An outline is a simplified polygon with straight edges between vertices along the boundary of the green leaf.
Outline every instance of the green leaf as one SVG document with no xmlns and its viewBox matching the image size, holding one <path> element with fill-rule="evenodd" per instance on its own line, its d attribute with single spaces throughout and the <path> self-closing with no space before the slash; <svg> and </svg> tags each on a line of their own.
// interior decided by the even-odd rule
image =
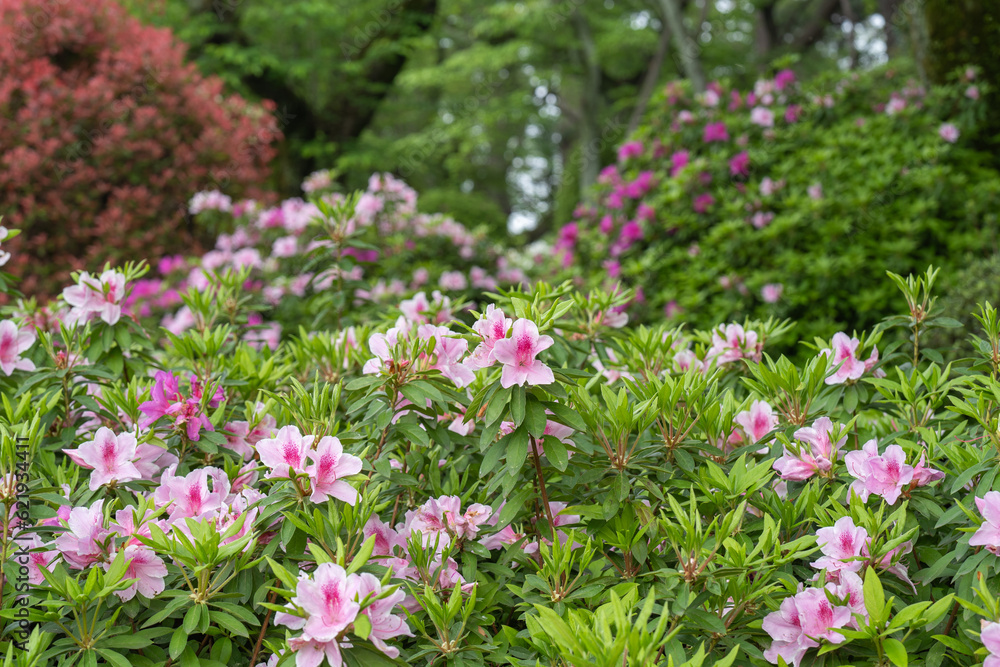
<svg viewBox="0 0 1000 667">
<path fill-rule="evenodd" d="M 548 460 L 554 467 L 560 471 L 566 471 L 568 464 L 568 456 L 566 447 L 563 443 L 553 436 L 548 436 L 542 441 L 544 452 Z"/>
<path fill-rule="evenodd" d="M 517 385 L 512 388 L 510 404 L 511 413 L 511 417 L 515 425 L 519 427 L 524 420 L 526 412 L 526 393 L 523 386 Z"/>
<path fill-rule="evenodd" d="M 372 630 L 372 625 L 368 616 L 362 613 L 357 616 L 354 621 L 354 633 L 363 639 L 368 639 L 369 636 Z"/>
<path fill-rule="evenodd" d="M 863 593 L 865 606 L 873 622 L 877 622 L 875 619 L 881 618 L 885 605 L 885 599 L 883 587 L 876 574 L 874 568 L 869 567 L 866 571 L 863 586 Z"/>
<path fill-rule="evenodd" d="M 174 632 L 171 638 L 168 651 L 171 658 L 176 660 L 184 650 L 187 644 L 188 633 L 182 627 L 178 627 Z"/>
<path fill-rule="evenodd" d="M 211 621 L 215 623 L 225 630 L 234 635 L 242 637 L 249 637 L 249 633 L 244 625 L 234 617 L 224 612 L 218 611 L 211 611 Z"/>
<path fill-rule="evenodd" d="M 511 476 L 517 475 L 522 468 L 527 456 L 529 441 L 529 436 L 526 428 L 521 425 L 513 434 L 506 450 L 507 474 Z"/>
<path fill-rule="evenodd" d="M 526 405 L 526 425 L 530 434 L 537 438 L 541 438 L 544 434 L 547 422 L 547 418 L 544 405 L 538 401 L 533 396 L 529 396 Z"/>
<path fill-rule="evenodd" d="M 109 649 L 95 648 L 96 652 L 104 658 L 107 662 L 115 667 L 132 667 L 131 662 L 122 655 L 114 651 L 108 650 Z"/>
<path fill-rule="evenodd" d="M 887 657 L 898 667 L 907 667 L 908 663 L 908 657 L 905 647 L 901 641 L 893 638 L 889 638 L 884 640 L 883 646 Z"/>
</svg>

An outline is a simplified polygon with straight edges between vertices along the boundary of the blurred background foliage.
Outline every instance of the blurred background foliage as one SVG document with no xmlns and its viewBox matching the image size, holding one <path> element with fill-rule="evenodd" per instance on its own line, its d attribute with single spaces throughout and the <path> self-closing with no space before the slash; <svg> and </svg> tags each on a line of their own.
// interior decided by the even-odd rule
<svg viewBox="0 0 1000 667">
<path fill-rule="evenodd" d="M 206 74 L 218 75 L 245 97 L 278 101 L 278 119 L 286 138 L 275 166 L 275 187 L 284 194 L 297 194 L 302 177 L 317 168 L 338 167 L 344 188 L 363 187 L 366 175 L 378 170 L 399 174 L 422 193 L 422 204 L 489 227 L 501 238 L 508 230 L 529 230 L 533 239 L 569 220 L 602 166 L 614 161 L 614 150 L 640 121 L 651 95 L 666 81 L 688 77 L 696 88 L 718 78 L 745 89 L 778 66 L 793 65 L 800 79 L 831 71 L 865 68 L 896 59 L 929 81 L 943 78 L 959 64 L 978 64 L 988 80 L 997 81 L 1000 43 L 996 3 L 986 0 L 547 0 L 481 2 L 445 0 L 124 0 L 130 11 L 147 22 L 171 28 L 189 47 L 189 55 Z"/>
</svg>

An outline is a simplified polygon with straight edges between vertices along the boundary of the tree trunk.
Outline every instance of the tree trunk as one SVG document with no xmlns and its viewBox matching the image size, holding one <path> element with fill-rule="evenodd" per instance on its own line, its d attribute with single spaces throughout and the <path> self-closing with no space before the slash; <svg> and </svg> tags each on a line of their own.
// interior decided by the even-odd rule
<svg viewBox="0 0 1000 667">
<path fill-rule="evenodd" d="M 573 14 L 572 18 L 580 43 L 584 72 L 581 103 L 580 142 L 582 146 L 579 169 L 579 190 L 581 199 L 586 195 L 589 189 L 596 181 L 599 172 L 601 145 L 599 121 L 601 94 L 601 72 L 595 43 L 587 19 L 578 8 Z"/>
<path fill-rule="evenodd" d="M 680 63 L 680 68 L 690 81 L 695 92 L 700 93 L 705 90 L 706 82 L 700 59 L 700 49 L 684 27 L 682 12 L 677 0 L 659 0 L 668 27 L 672 34 Z"/>
<path fill-rule="evenodd" d="M 669 48 L 670 32 L 667 27 L 663 26 L 657 48 L 647 70 L 643 83 L 638 95 L 637 102 L 630 119 L 626 134 L 631 135 L 637 128 L 645 112 L 646 108 L 658 81 L 662 65 Z"/>
</svg>

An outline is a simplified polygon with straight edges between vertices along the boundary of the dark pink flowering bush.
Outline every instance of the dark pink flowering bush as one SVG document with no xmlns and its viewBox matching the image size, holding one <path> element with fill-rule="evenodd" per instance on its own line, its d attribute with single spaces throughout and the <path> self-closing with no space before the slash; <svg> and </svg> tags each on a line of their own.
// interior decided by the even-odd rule
<svg viewBox="0 0 1000 667">
<path fill-rule="evenodd" d="M 602 170 L 590 202 L 580 206 L 555 239 L 553 273 L 607 289 L 619 281 L 638 292 L 629 312 L 641 320 L 658 321 L 661 316 L 703 327 L 747 317 L 789 317 L 799 322 L 800 337 L 828 336 L 830 331 L 870 327 L 898 307 L 898 298 L 883 277 L 885 269 L 905 276 L 932 264 L 945 268 L 944 289 L 951 289 L 954 272 L 972 257 L 991 256 L 997 227 L 1000 175 L 972 147 L 988 111 L 969 87 L 978 84 L 976 70 L 963 68 L 952 85 L 925 90 L 894 70 L 845 75 L 801 86 L 790 71 L 782 71 L 745 92 L 714 82 L 702 96 L 672 82 L 650 107 L 645 124 L 618 150 L 618 161 Z"/>
<path fill-rule="evenodd" d="M 623 308 L 636 294 L 625 290 L 580 292 L 572 283 L 500 286 L 516 277 L 470 231 L 447 219 L 414 213 L 412 190 L 389 176 L 376 176 L 365 194 L 323 195 L 266 209 L 213 194 L 196 197 L 192 205 L 230 229 L 204 257 L 161 260 L 157 280 L 142 261 L 76 277 L 44 310 L 22 302 L 4 310 L 0 323 L 0 546 L 4 550 L 1 652 L 14 665 L 306 667 L 404 665 L 888 665 L 995 664 L 1000 658 L 1000 596 L 994 575 L 1000 562 L 1000 317 L 992 305 L 979 307 L 974 357 L 945 366 L 927 342 L 927 329 L 944 324 L 932 293 L 937 273 L 892 278 L 909 308 L 864 332 L 832 331 L 802 343 L 805 362 L 771 354 L 792 332 L 791 320 L 746 320 L 690 330 L 665 323 L 631 327 Z M 472 270 L 487 258 L 496 284 L 472 287 Z M 379 291 L 395 274 L 401 287 Z M 427 298 L 428 279 L 442 288 Z"/>
</svg>

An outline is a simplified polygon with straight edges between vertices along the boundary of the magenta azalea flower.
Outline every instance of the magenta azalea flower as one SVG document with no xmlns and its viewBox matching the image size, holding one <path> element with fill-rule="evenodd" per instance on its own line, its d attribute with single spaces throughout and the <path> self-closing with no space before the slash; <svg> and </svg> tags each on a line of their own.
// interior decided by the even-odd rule
<svg viewBox="0 0 1000 667">
<path fill-rule="evenodd" d="M 344 453 L 338 437 L 326 436 L 319 441 L 315 450 L 307 452 L 312 464 L 305 469 L 310 478 L 312 486 L 311 501 L 315 503 L 323 502 L 331 496 L 354 506 L 358 500 L 358 491 L 341 479 L 356 474 L 362 470 L 362 462 L 360 458 Z"/>
<path fill-rule="evenodd" d="M 729 168 L 732 176 L 749 176 L 749 156 L 747 151 L 742 151 L 731 159 L 729 162 Z"/>
<path fill-rule="evenodd" d="M 704 129 L 703 140 L 705 143 L 729 141 L 729 137 L 726 126 L 724 122 L 708 123 Z"/>
<path fill-rule="evenodd" d="M 30 371 L 36 368 L 30 359 L 22 359 L 21 354 L 29 349 L 35 343 L 35 334 L 29 331 L 20 331 L 15 323 L 10 320 L 0 321 L 0 368 L 6 376 L 10 376 L 15 370 L 21 370 Z"/>
<path fill-rule="evenodd" d="M 972 536 L 969 541 L 970 546 L 984 546 L 995 555 L 1000 555 L 1000 492 L 994 491 L 988 491 L 983 498 L 976 497 L 975 501 L 978 509 L 984 519 L 983 523 Z"/>
<path fill-rule="evenodd" d="M 554 342 L 550 336 L 540 335 L 534 322 L 521 318 L 512 325 L 512 336 L 495 342 L 493 351 L 495 359 L 503 364 L 501 376 L 501 386 L 507 388 L 516 385 L 546 385 L 554 382 L 554 376 L 551 369 L 535 357 L 540 352 L 552 346 Z"/>
<path fill-rule="evenodd" d="M 783 601 L 778 611 L 768 614 L 763 621 L 762 627 L 773 639 L 771 647 L 763 653 L 766 660 L 777 665 L 779 656 L 793 667 L 798 667 L 809 648 L 818 647 L 822 638 L 834 643 L 844 642 L 844 636 L 836 631 L 851 622 L 852 618 L 851 610 L 847 607 L 833 605 L 828 600 L 825 592 L 820 589 L 807 589 Z"/>
<path fill-rule="evenodd" d="M 137 441 L 133 434 L 126 432 L 116 436 L 110 428 L 102 427 L 96 432 L 94 439 L 86 442 L 76 449 L 63 449 L 64 453 L 80 466 L 93 470 L 88 487 L 93 491 L 104 485 L 108 484 L 142 479 L 142 475 L 133 462 L 137 457 Z"/>
</svg>

